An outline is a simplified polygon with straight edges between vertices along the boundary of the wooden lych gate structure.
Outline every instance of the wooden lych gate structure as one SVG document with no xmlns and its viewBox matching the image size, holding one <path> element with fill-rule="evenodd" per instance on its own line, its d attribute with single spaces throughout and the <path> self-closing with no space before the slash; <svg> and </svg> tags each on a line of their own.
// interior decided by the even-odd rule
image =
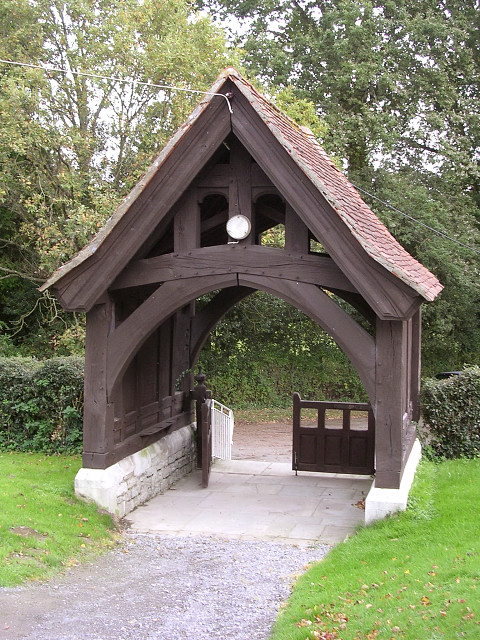
<svg viewBox="0 0 480 640">
<path fill-rule="evenodd" d="M 227 69 L 96 237 L 75 258 L 58 270 L 43 287 L 52 289 L 66 310 L 87 312 L 83 466 L 102 470 L 193 421 L 190 374 L 207 336 L 226 312 L 242 299 L 257 290 L 267 291 L 303 311 L 332 336 L 349 358 L 361 378 L 376 419 L 375 454 L 377 487 L 397 488 L 416 433 L 411 421 L 419 417 L 421 303 L 434 300 L 442 288 L 437 279 L 398 244 L 307 130 L 285 117 L 233 69 Z M 285 248 L 273 248 L 261 245 L 261 234 L 280 223 L 285 225 Z M 335 296 L 344 300 L 364 317 L 368 331 L 335 301 Z M 196 310 L 195 300 L 206 293 L 212 294 L 209 302 Z"/>
</svg>

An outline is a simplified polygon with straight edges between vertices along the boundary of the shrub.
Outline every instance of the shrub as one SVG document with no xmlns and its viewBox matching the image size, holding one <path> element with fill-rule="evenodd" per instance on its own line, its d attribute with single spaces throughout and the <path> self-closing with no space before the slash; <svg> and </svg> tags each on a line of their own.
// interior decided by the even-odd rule
<svg viewBox="0 0 480 640">
<path fill-rule="evenodd" d="M 70 453 L 82 451 L 83 376 L 83 359 L 75 356 L 38 361 L 27 358 L 0 358 L 0 449 L 49 453 Z"/>
<path fill-rule="evenodd" d="M 433 456 L 441 458 L 471 458 L 480 457 L 480 367 L 475 366 L 465 370 L 460 374 L 443 380 L 429 379 L 424 382 L 423 393 L 423 415 L 425 424 L 430 434 L 430 445 Z"/>
</svg>

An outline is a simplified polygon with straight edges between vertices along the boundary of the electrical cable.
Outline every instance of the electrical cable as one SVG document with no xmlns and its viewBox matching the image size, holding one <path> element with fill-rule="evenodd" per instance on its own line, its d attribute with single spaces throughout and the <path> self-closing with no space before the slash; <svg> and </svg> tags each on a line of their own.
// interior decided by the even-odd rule
<svg viewBox="0 0 480 640">
<path fill-rule="evenodd" d="M 444 233 L 426 224 L 410 215 L 406 213 L 394 206 L 382 200 L 378 197 L 370 193 L 364 189 L 352 183 L 351 183 L 354 188 L 368 196 L 376 200 L 385 206 L 400 214 L 406 218 L 418 224 L 440 236 L 453 242 L 478 254 L 480 254 L 480 250 L 477 249 L 451 237 Z"/>
<path fill-rule="evenodd" d="M 158 84 L 131 79 L 122 79 L 122 78 L 84 72 L 63 69 L 55 67 L 44 67 L 40 65 L 36 65 L 32 64 L 0 59 L 0 63 L 42 70 L 46 73 L 54 72 L 58 73 L 69 74 L 97 79 L 110 80 L 121 84 L 140 85 L 165 90 L 171 90 L 187 92 L 204 95 L 219 96 L 226 100 L 230 114 L 233 113 L 232 107 L 229 98 L 226 94 L 204 91 L 181 87 Z"/>
<path fill-rule="evenodd" d="M 233 113 L 229 95 L 224 94 L 168 85 L 164 85 L 131 79 L 124 79 L 117 77 L 63 69 L 55 67 L 45 67 L 28 63 L 0 59 L 0 63 L 13 65 L 23 67 L 38 69 L 46 73 L 53 72 L 113 81 L 121 84 L 140 85 L 165 90 L 173 90 L 205 95 L 220 96 L 226 100 L 230 114 Z M 353 187 L 408 219 L 431 231 L 439 236 L 449 240 L 454 243 L 480 255 L 480 250 L 474 248 L 428 225 L 388 203 L 355 184 L 351 183 Z"/>
</svg>

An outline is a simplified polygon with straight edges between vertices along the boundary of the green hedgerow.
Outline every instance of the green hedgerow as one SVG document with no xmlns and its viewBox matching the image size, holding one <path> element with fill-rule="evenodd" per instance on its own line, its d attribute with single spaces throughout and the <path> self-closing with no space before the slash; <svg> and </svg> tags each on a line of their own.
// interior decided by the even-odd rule
<svg viewBox="0 0 480 640">
<path fill-rule="evenodd" d="M 430 440 L 429 445 L 434 458 L 473 458 L 480 457 L 480 367 L 476 366 L 467 369 L 459 374 L 442 380 L 430 379 L 425 381 L 423 387 L 423 414 L 425 425 L 429 432 Z"/>
<path fill-rule="evenodd" d="M 26 358 L 0 358 L 0 449 L 8 451 L 34 451 L 46 453 L 72 453 L 81 451 L 82 445 L 83 381 L 84 362 L 82 358 L 75 356 L 61 358 L 54 358 L 42 361 Z"/>
</svg>

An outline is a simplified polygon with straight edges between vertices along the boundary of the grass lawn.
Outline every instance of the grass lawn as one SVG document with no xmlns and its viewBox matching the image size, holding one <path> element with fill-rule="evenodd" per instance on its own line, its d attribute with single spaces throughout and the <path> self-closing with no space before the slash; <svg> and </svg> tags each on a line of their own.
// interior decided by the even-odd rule
<svg viewBox="0 0 480 640">
<path fill-rule="evenodd" d="M 64 567 L 74 565 L 114 545 L 116 537 L 114 525 L 110 516 L 99 513 L 95 506 L 78 501 L 74 496 L 73 488 L 74 478 L 81 465 L 81 456 L 47 456 L 38 454 L 0 453 L 0 586 L 14 586 L 26 580 L 45 579 Z"/>
<path fill-rule="evenodd" d="M 429 640 L 465 638 L 480 639 L 480 460 L 454 460 L 436 464 L 423 461 L 418 472 L 407 511 L 360 530 L 357 535 L 334 548 L 324 560 L 310 569 L 300 578 L 288 603 L 277 620 L 271 640 Z"/>
<path fill-rule="evenodd" d="M 292 423 L 292 406 L 285 408 L 252 408 L 234 409 L 235 421 L 240 423 L 249 424 L 257 424 L 273 422 L 277 422 Z M 301 415 L 302 421 L 316 421 L 317 417 L 317 411 L 313 409 L 302 409 Z M 342 416 L 342 412 L 337 410 L 328 410 L 326 418 L 337 418 Z"/>
</svg>

